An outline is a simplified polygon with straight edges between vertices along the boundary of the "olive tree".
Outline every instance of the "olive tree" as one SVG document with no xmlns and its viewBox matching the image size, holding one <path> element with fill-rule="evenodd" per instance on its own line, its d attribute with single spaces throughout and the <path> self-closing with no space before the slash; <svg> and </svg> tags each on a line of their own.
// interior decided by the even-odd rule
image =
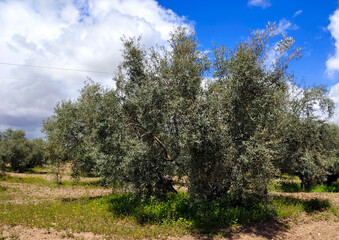
<svg viewBox="0 0 339 240">
<path fill-rule="evenodd" d="M 129 138 L 129 150 L 124 162 L 131 182 L 136 190 L 146 195 L 161 196 L 169 192 L 175 192 L 173 185 L 173 175 L 187 173 L 183 167 L 185 156 L 185 143 L 187 136 L 186 126 L 190 124 L 192 114 L 198 98 L 201 93 L 201 84 L 205 71 L 210 67 L 206 57 L 198 48 L 197 40 L 194 33 L 180 27 L 172 35 L 167 49 L 162 48 L 157 51 L 153 50 L 146 51 L 136 39 L 125 39 L 123 56 L 124 60 L 121 65 L 119 73 L 116 78 L 117 84 L 117 91 L 121 100 Z"/>
<path fill-rule="evenodd" d="M 88 81 L 85 86 L 81 89 L 79 98 L 74 101 L 63 101 L 56 106 L 54 115 L 44 121 L 42 130 L 46 133 L 48 142 L 47 147 L 50 161 L 59 167 L 63 162 L 68 161 L 72 162 L 73 176 L 76 177 L 82 174 L 94 174 L 100 171 L 106 176 L 105 172 L 109 169 L 107 166 L 99 168 L 102 164 L 103 158 L 123 155 L 115 153 L 115 145 L 123 141 L 115 134 L 123 129 L 122 125 L 123 123 L 120 112 L 120 105 L 114 91 L 105 89 L 92 81 Z"/>
<path fill-rule="evenodd" d="M 339 176 L 339 126 L 335 124 L 328 124 L 325 129 L 325 137 L 323 140 L 325 149 L 326 147 L 329 156 L 328 160 L 327 169 L 327 174 L 325 182 L 324 182 L 326 185 L 330 185 L 334 182 L 338 180 Z"/>
<path fill-rule="evenodd" d="M 38 139 L 28 140 L 24 130 L 13 130 L 9 128 L 1 134 L 0 147 L 0 155 L 1 167 L 3 171 L 5 164 L 9 164 L 14 172 L 22 172 L 30 168 L 44 164 L 45 160 L 44 151 L 44 142 L 42 139 Z"/>
<path fill-rule="evenodd" d="M 201 177 L 200 186 L 196 186 L 196 195 L 203 197 L 199 192 L 207 186 L 209 196 L 216 197 L 229 193 L 235 201 L 244 201 L 250 198 L 264 199 L 267 194 L 267 188 L 276 170 L 273 163 L 276 157 L 279 140 L 279 123 L 284 113 L 284 101 L 288 93 L 288 81 L 292 77 L 286 73 L 288 63 L 292 60 L 298 58 L 300 49 L 293 47 L 293 40 L 284 36 L 274 48 L 270 47 L 270 41 L 279 33 L 274 25 L 269 25 L 265 31 L 254 31 L 246 41 L 239 43 L 234 50 L 227 49 L 223 46 L 214 50 L 215 58 L 214 63 L 214 75 L 215 81 L 208 85 L 205 100 L 206 110 L 202 112 L 203 116 L 200 124 L 192 129 L 198 131 L 199 136 L 193 145 L 199 147 L 193 151 L 192 166 L 198 165 L 195 176 Z M 274 61 L 269 63 L 273 50 L 276 55 Z M 199 157 L 203 153 L 204 157 Z"/>
<path fill-rule="evenodd" d="M 329 140 L 328 129 L 325 119 L 332 116 L 334 104 L 326 95 L 326 90 L 321 87 L 302 88 L 298 87 L 292 87 L 289 100 L 286 104 L 286 113 L 281 130 L 281 143 L 279 167 L 282 173 L 296 174 L 302 182 L 302 187 L 308 189 L 316 184 L 324 182 L 327 174 L 328 165 L 330 164 L 331 149 L 326 146 Z"/>
<path fill-rule="evenodd" d="M 332 112 L 333 104 L 327 97 L 322 88 L 305 88 L 299 97 L 290 90 L 295 77 L 287 71 L 290 61 L 300 58 L 300 49 L 295 47 L 293 39 L 282 35 L 280 41 L 273 43 L 280 35 L 275 25 L 269 25 L 266 29 L 252 32 L 247 40 L 239 43 L 233 51 L 222 46 L 214 49 L 214 55 L 208 55 L 201 50 L 194 32 L 183 28 L 176 29 L 171 35 L 167 46 L 147 49 L 141 45 L 140 38 L 123 39 L 123 60 L 114 77 L 116 88 L 108 89 L 89 81 L 80 92 L 79 98 L 74 101 L 65 101 L 56 106 L 54 115 L 45 121 L 43 129 L 47 135 L 50 156 L 61 161 L 68 159 L 73 162 L 74 171 L 98 173 L 106 184 L 119 183 L 130 187 L 136 193 L 142 196 L 162 197 L 171 192 L 176 192 L 174 185 L 174 177 L 183 177 L 187 183 L 189 194 L 199 201 L 218 199 L 229 195 L 237 202 L 243 202 L 249 199 L 263 200 L 267 195 L 267 187 L 276 172 L 286 172 L 300 175 L 304 184 L 323 178 L 327 172 L 328 147 L 323 144 L 326 134 L 326 122 L 316 117 L 317 111 Z"/>
</svg>

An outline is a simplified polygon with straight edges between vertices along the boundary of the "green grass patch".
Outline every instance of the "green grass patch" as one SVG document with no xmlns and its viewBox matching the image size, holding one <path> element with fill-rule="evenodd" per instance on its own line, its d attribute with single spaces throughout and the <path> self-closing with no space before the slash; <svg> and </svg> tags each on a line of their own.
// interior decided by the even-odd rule
<svg viewBox="0 0 339 240">
<path fill-rule="evenodd" d="M 336 193 L 339 192 L 339 183 L 338 181 L 333 183 L 329 186 L 325 185 L 318 185 L 316 186 L 311 189 L 311 192 L 332 192 Z"/>
<path fill-rule="evenodd" d="M 14 176 L 14 177 L 7 175 L 1 175 L 0 177 L 0 181 L 14 183 L 21 183 L 34 184 L 39 186 L 54 187 L 68 187 L 77 186 L 87 188 L 95 188 L 102 187 L 100 182 L 99 180 L 93 181 L 70 181 L 66 180 L 58 182 L 58 183 L 54 181 L 49 181 L 45 179 L 38 177 L 18 177 Z"/>
<path fill-rule="evenodd" d="M 167 221 L 177 221 L 181 219 L 193 228 L 205 231 L 213 231 L 217 229 L 228 227 L 237 224 L 242 225 L 255 222 L 277 218 L 286 218 L 302 212 L 312 213 L 318 211 L 324 211 L 331 208 L 330 202 L 326 200 L 313 199 L 311 200 L 302 200 L 290 197 L 272 197 L 267 204 L 252 204 L 244 206 L 234 206 L 230 201 L 226 199 L 219 201 L 211 201 L 198 204 L 186 194 L 181 193 L 172 195 L 163 201 L 147 200 L 142 201 L 140 198 L 136 198 L 129 194 L 117 194 L 109 197 L 110 209 L 116 216 L 132 216 L 138 222 L 142 224 L 147 223 L 161 223 Z"/>
<path fill-rule="evenodd" d="M 23 172 L 25 173 L 40 174 L 50 174 L 52 173 L 51 168 L 52 167 L 37 166 L 36 167 L 28 169 L 27 169 Z"/>
<path fill-rule="evenodd" d="M 7 191 L 7 188 L 2 186 L 0 186 L 0 192 L 3 192 Z"/>
<path fill-rule="evenodd" d="M 204 231 L 209 231 L 230 226 L 235 223 L 240 224 L 245 224 L 262 220 L 271 219 L 273 216 L 272 211 L 263 204 L 248 206 L 232 206 L 229 200 L 214 201 L 206 202 L 198 204 L 185 193 L 180 193 L 171 195 L 163 201 L 149 200 L 142 200 L 130 194 L 117 194 L 109 197 L 110 211 L 117 216 L 126 216 L 133 217 L 139 224 L 152 223 L 163 223 L 169 221 L 175 222 L 180 221 L 184 222 L 188 226 Z"/>
<path fill-rule="evenodd" d="M 303 212 L 310 213 L 329 210 L 333 208 L 328 200 L 313 199 L 307 200 L 303 200 L 291 197 L 276 196 L 271 199 L 269 203 L 269 206 L 276 212 L 276 216 L 280 218 L 292 217 L 297 215 Z"/>
<path fill-rule="evenodd" d="M 1 176 L 0 177 L 0 181 L 14 183 L 21 183 L 36 184 L 41 185 L 39 184 L 46 185 L 50 182 L 48 181 L 38 177 L 22 177 L 24 178 L 16 177 L 12 177 L 8 175 L 3 175 Z"/>
<path fill-rule="evenodd" d="M 96 188 L 100 187 L 101 188 L 103 187 L 102 184 L 100 180 L 90 181 L 71 181 L 65 180 L 60 182 L 59 185 L 67 187 L 74 186 L 78 186 L 88 188 Z"/>
<path fill-rule="evenodd" d="M 0 187 L 0 201 L 7 201 L 13 199 L 13 196 L 10 196 L 10 194 L 8 194 L 8 188 L 1 186 Z"/>
<path fill-rule="evenodd" d="M 15 198 L 15 196 L 8 194 L 1 194 L 0 197 L 0 202 L 3 201 L 7 201 L 16 199 Z"/>
<path fill-rule="evenodd" d="M 91 232 L 115 238 L 130 239 L 163 238 L 170 236 L 181 236 L 192 233 L 199 234 L 220 234 L 222 230 L 229 227 L 262 221 L 296 216 L 303 212 L 312 214 L 320 211 L 337 213 L 339 209 L 331 207 L 330 202 L 316 199 L 307 201 L 288 197 L 272 197 L 267 204 L 240 206 L 233 206 L 229 200 L 213 201 L 198 204 L 186 194 L 182 193 L 169 195 L 167 199 L 160 201 L 149 199 L 143 200 L 128 193 L 118 193 L 100 198 L 85 198 L 74 200 L 55 202 L 43 202 L 36 204 L 17 205 L 13 204 L 0 204 L 0 223 L 12 225 L 21 224 L 28 227 L 51 228 L 58 230 L 70 230 L 74 232 Z"/>
<path fill-rule="evenodd" d="M 185 223 L 177 222 L 171 222 L 160 224 L 139 224 L 130 217 L 118 217 L 109 210 L 109 203 L 106 198 L 96 199 L 84 198 L 79 200 L 58 202 L 44 202 L 37 204 L 22 205 L 6 204 L 0 204 L 0 222 L 6 224 L 13 225 L 21 224 L 27 227 L 36 227 L 48 229 L 52 227 L 57 230 L 70 230 L 74 232 L 92 232 L 95 234 L 103 234 L 109 239 L 113 238 L 124 239 L 146 239 L 160 237 L 182 235 L 187 232 Z"/>
<path fill-rule="evenodd" d="M 269 189 L 270 191 L 287 192 L 333 192 L 339 192 L 339 183 L 338 181 L 333 183 L 329 186 L 325 185 L 317 185 L 308 190 L 302 189 L 301 187 L 301 183 L 297 182 L 286 182 L 282 181 L 282 182 L 275 183 L 271 185 Z"/>
</svg>

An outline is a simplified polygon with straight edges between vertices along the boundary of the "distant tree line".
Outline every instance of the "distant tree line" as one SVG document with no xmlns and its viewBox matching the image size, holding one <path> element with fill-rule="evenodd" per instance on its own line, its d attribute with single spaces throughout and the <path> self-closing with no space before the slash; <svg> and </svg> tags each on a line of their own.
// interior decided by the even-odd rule
<svg viewBox="0 0 339 240">
<path fill-rule="evenodd" d="M 27 139 L 26 135 L 24 130 L 12 130 L 10 128 L 4 131 L 0 131 L 0 170 L 4 171 L 6 169 L 6 165 L 10 167 L 12 171 L 18 172 L 22 172 L 28 169 L 45 164 L 45 151 L 44 147 L 45 143 L 42 138 L 38 138 L 31 140 Z"/>
<path fill-rule="evenodd" d="M 189 194 L 198 200 L 211 200 L 228 196 L 239 203 L 253 198 L 261 201 L 267 197 L 267 187 L 276 174 L 293 174 L 299 176 L 305 189 L 319 183 L 330 183 L 338 178 L 339 146 L 339 126 L 327 123 L 327 119 L 333 114 L 334 104 L 327 96 L 324 87 L 301 87 L 296 85 L 294 75 L 288 72 L 290 62 L 300 57 L 300 49 L 295 47 L 293 38 L 282 35 L 280 41 L 273 44 L 280 35 L 275 25 L 269 25 L 266 29 L 252 32 L 247 40 L 237 44 L 236 49 L 228 49 L 223 46 L 213 48 L 213 54 L 202 51 L 194 32 L 180 27 L 172 33 L 167 46 L 145 49 L 136 38 L 124 39 L 123 60 L 114 78 L 116 85 L 112 90 L 90 81 L 81 89 L 79 98 L 75 101 L 67 100 L 60 102 L 55 108 L 54 114 L 43 123 L 43 130 L 47 138 L 46 148 L 48 158 L 57 165 L 69 159 L 73 164 L 74 175 L 97 173 L 106 184 L 118 183 L 130 187 L 135 193 L 145 197 L 160 197 L 174 191 L 175 179 L 185 179 Z"/>
</svg>

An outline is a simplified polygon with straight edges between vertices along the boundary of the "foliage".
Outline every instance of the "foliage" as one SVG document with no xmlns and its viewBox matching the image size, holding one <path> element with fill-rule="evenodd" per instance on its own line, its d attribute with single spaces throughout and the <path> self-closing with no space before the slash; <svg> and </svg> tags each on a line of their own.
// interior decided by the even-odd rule
<svg viewBox="0 0 339 240">
<path fill-rule="evenodd" d="M 120 171 L 112 166 L 105 165 L 106 162 L 113 162 L 114 157 L 120 158 L 124 155 L 119 152 L 123 151 L 120 142 L 116 141 L 122 135 L 118 133 L 123 129 L 120 113 L 119 105 L 113 91 L 102 89 L 99 85 L 89 81 L 81 91 L 81 96 L 75 101 L 64 101 L 56 106 L 54 115 L 43 122 L 43 130 L 47 136 L 49 159 L 58 166 L 67 160 L 71 160 L 73 164 L 73 173 L 75 177 L 81 174 L 89 175 L 100 171 L 100 173 L 108 178 L 113 178 L 118 174 L 112 174 L 112 171 Z M 110 171 L 110 177 L 106 174 Z"/>
<path fill-rule="evenodd" d="M 124 41 L 125 49 L 123 53 L 124 60 L 120 67 L 119 73 L 117 77 L 117 91 L 121 99 L 124 112 L 126 118 L 129 151 L 124 160 L 125 160 L 128 178 L 136 191 L 147 196 L 151 195 L 159 197 L 169 192 L 175 192 L 173 187 L 172 178 L 175 173 L 179 175 L 186 174 L 186 170 L 182 167 L 185 157 L 186 139 L 190 137 L 186 127 L 191 124 L 191 119 L 197 99 L 201 92 L 201 84 L 204 73 L 208 67 L 207 57 L 197 48 L 198 44 L 194 34 L 180 27 L 172 34 L 168 49 L 161 48 L 158 53 L 154 50 L 146 52 L 135 39 L 128 39 Z"/>
<path fill-rule="evenodd" d="M 275 170 L 273 163 L 279 143 L 279 125 L 284 115 L 284 102 L 288 94 L 288 81 L 290 77 L 285 72 L 289 61 L 299 57 L 299 49 L 293 49 L 293 40 L 284 36 L 275 49 L 277 55 L 273 63 L 268 64 L 269 54 L 274 50 L 269 47 L 270 40 L 277 35 L 277 29 L 273 26 L 269 26 L 265 31 L 255 31 L 248 40 L 238 44 L 235 50 L 229 50 L 222 46 L 215 49 L 214 74 L 215 81 L 208 84 L 200 105 L 193 118 L 191 132 L 194 140 L 190 142 L 191 150 L 190 157 L 190 192 L 202 199 L 212 199 L 222 196 L 228 191 L 236 201 L 244 201 L 248 198 L 256 198 L 261 201 L 267 194 L 267 187 L 274 174 Z"/>
<path fill-rule="evenodd" d="M 287 73 L 289 62 L 300 57 L 300 49 L 294 47 L 294 40 L 283 35 L 278 43 L 272 44 L 279 35 L 275 25 L 268 25 L 267 29 L 254 31 L 247 40 L 239 43 L 233 51 L 222 46 L 214 49 L 214 58 L 198 49 L 199 44 L 194 32 L 183 28 L 175 29 L 167 46 L 148 50 L 141 46 L 140 39 L 123 39 L 123 60 L 114 78 L 116 89 L 106 89 L 90 81 L 86 83 L 77 100 L 60 102 L 56 107 L 54 115 L 44 122 L 43 129 L 47 136 L 47 148 L 51 160 L 58 164 L 68 159 L 72 161 L 75 175 L 95 173 L 101 175 L 106 185 L 117 183 L 131 188 L 134 192 L 146 199 L 150 197 L 163 198 L 170 192 L 175 192 L 173 178 L 185 178 L 190 196 L 199 202 L 211 201 L 228 196 L 238 204 L 252 200 L 261 201 L 267 200 L 268 185 L 276 172 L 296 174 L 301 178 L 303 187 L 307 188 L 325 179 L 326 175 L 335 165 L 332 161 L 336 147 L 329 139 L 330 131 L 325 120 L 316 115 L 319 111 L 330 116 L 333 111 L 333 103 L 326 95 L 325 89 L 320 87 L 303 88 L 295 87 L 293 74 Z"/>
<path fill-rule="evenodd" d="M 325 183 L 326 185 L 330 185 L 334 182 L 338 180 L 339 176 L 339 126 L 335 124 L 331 124 L 327 126 L 326 131 L 326 136 L 324 139 L 324 144 L 330 156 L 329 161 L 327 165 L 327 168 L 328 174 L 327 174 Z"/>
<path fill-rule="evenodd" d="M 332 161 L 333 144 L 329 143 L 329 127 L 325 120 L 332 115 L 334 106 L 333 102 L 327 97 L 325 89 L 321 87 L 306 88 L 294 87 L 291 88 L 291 96 L 289 100 L 286 104 L 286 114 L 280 131 L 281 139 L 280 150 L 281 160 L 277 162 L 282 173 L 287 173 L 299 176 L 302 182 L 302 188 L 309 189 L 316 184 L 324 182 L 326 177 L 328 168 Z"/>
<path fill-rule="evenodd" d="M 44 146 L 45 142 L 41 139 L 37 139 L 29 140 L 25 137 L 25 132 L 22 130 L 16 130 L 8 129 L 1 133 L 0 148 L 0 164 L 3 170 L 5 164 L 10 164 L 13 171 L 22 172 L 29 168 L 36 166 L 41 165 L 45 163 L 44 150 Z"/>
</svg>

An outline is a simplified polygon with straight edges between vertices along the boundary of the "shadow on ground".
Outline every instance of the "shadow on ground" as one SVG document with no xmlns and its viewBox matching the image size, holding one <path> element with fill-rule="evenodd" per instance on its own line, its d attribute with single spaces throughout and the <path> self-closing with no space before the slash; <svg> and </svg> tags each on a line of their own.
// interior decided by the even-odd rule
<svg viewBox="0 0 339 240">
<path fill-rule="evenodd" d="M 224 229 L 220 230 L 217 235 L 215 234 L 200 234 L 196 233 L 193 235 L 194 239 L 201 240 L 212 240 L 218 237 L 223 237 L 231 240 L 234 239 L 239 239 L 239 234 L 243 234 L 247 236 L 252 235 L 256 237 L 260 237 L 266 239 L 273 239 L 277 236 L 280 235 L 288 230 L 287 226 L 286 221 L 278 221 L 272 220 L 270 221 L 265 221 L 259 222 L 255 224 L 248 224 L 248 225 Z"/>
<path fill-rule="evenodd" d="M 109 210 L 115 215 L 132 217 L 140 224 L 157 224 L 170 221 L 174 223 L 179 222 L 187 225 L 193 236 L 198 239 L 212 239 L 216 236 L 223 236 L 231 239 L 240 232 L 249 234 L 251 233 L 269 239 L 287 230 L 286 220 L 279 220 L 283 215 L 288 217 L 289 213 L 294 211 L 294 208 L 301 212 L 312 213 L 318 211 L 322 211 L 330 207 L 330 202 L 327 200 L 316 199 L 304 200 L 292 197 L 274 196 L 267 204 L 256 204 L 240 206 L 231 204 L 230 200 L 213 201 L 202 203 L 196 203 L 186 194 L 179 194 L 173 195 L 163 201 L 147 200 L 143 200 L 130 194 L 118 194 L 108 197 Z"/>
</svg>

